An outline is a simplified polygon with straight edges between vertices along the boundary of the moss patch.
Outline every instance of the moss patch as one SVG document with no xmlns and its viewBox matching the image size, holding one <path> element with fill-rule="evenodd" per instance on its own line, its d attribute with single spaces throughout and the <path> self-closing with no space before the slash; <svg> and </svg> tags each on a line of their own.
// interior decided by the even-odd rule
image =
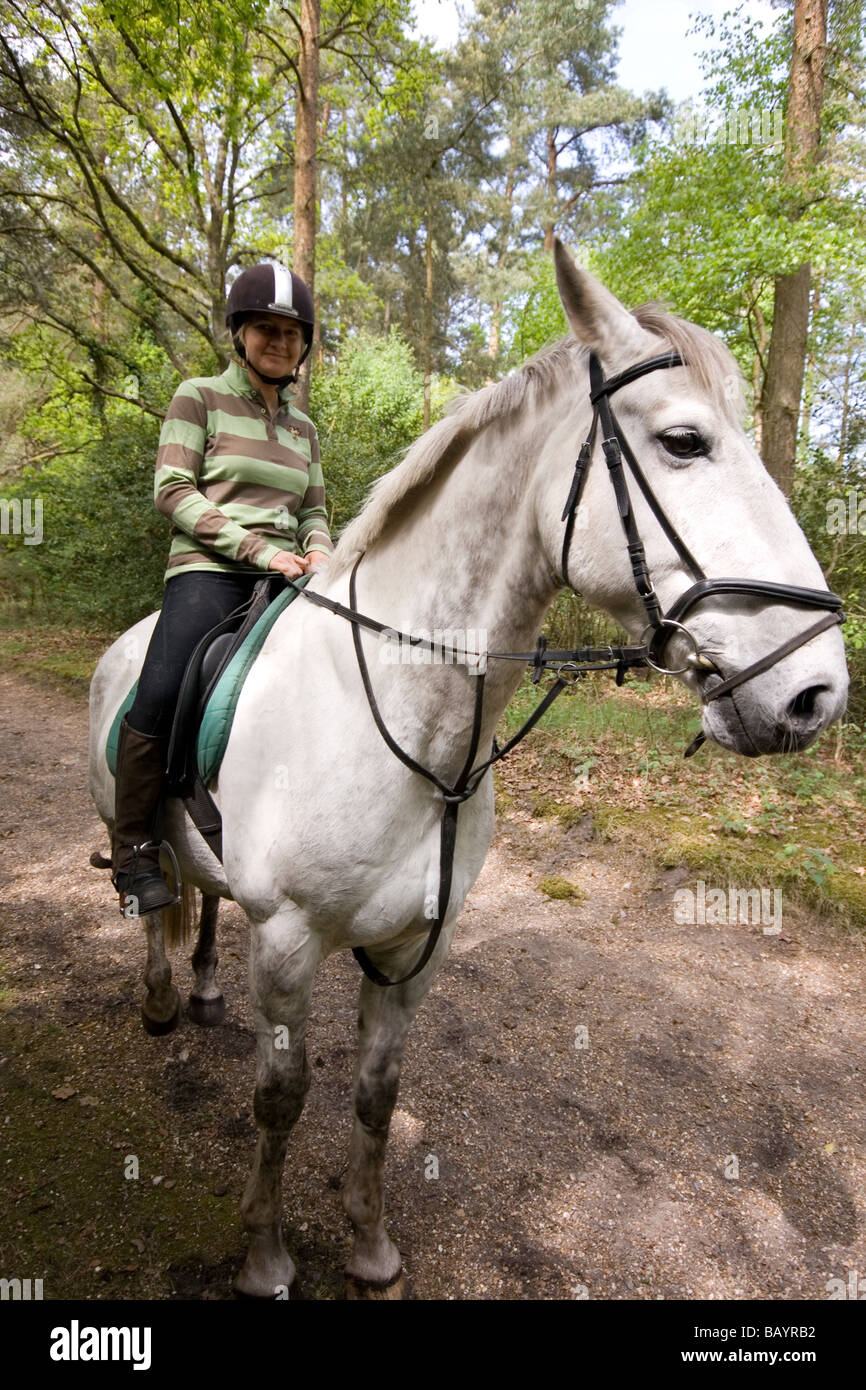
<svg viewBox="0 0 866 1390">
<path fill-rule="evenodd" d="M 685 867 L 716 885 L 781 888 L 787 897 L 857 929 L 866 928 L 866 756 L 855 729 L 836 728 L 805 753 L 783 757 L 747 760 L 709 743 L 687 762 L 681 755 L 697 728 L 695 707 L 687 692 L 663 682 L 612 690 L 598 678 L 564 694 L 543 721 L 499 768 L 501 796 L 510 795 L 505 814 L 515 810 L 539 819 L 557 819 L 566 829 L 590 813 L 598 841 L 632 847 L 660 868 Z M 503 721 L 503 734 L 510 734 L 538 700 L 537 690 L 527 683 L 519 689 Z"/>
<path fill-rule="evenodd" d="M 588 892 L 580 886 L 560 876 L 550 875 L 542 879 L 539 885 L 540 889 L 549 899 L 570 899 L 582 901 L 588 898 Z"/>
<path fill-rule="evenodd" d="M 0 658 L 6 668 L 41 684 L 71 692 L 86 693 L 98 660 L 117 635 L 89 630 L 61 628 L 43 625 L 9 627 L 0 625 Z"/>
</svg>

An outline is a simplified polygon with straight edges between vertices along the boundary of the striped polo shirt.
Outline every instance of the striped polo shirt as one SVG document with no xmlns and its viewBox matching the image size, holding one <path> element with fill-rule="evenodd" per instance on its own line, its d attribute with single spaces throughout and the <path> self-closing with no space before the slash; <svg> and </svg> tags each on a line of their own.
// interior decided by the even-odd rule
<svg viewBox="0 0 866 1390">
<path fill-rule="evenodd" d="M 291 403 L 288 387 L 279 392 L 279 406 L 273 419 L 245 370 L 234 362 L 222 375 L 183 381 L 171 401 L 160 436 L 155 483 L 155 506 L 172 521 L 172 540 L 165 580 L 176 574 L 196 570 L 237 573 L 266 570 L 279 550 L 297 553 L 333 550 L 327 522 L 324 485 L 316 430 L 311 420 Z"/>
</svg>

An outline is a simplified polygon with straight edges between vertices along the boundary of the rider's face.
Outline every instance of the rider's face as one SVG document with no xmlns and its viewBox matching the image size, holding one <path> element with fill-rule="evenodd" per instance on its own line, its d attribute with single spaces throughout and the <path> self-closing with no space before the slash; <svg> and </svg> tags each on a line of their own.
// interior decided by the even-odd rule
<svg viewBox="0 0 866 1390">
<path fill-rule="evenodd" d="M 244 344 L 248 361 L 254 370 L 258 364 L 267 376 L 285 376 L 293 371 L 299 359 L 303 345 L 303 334 L 300 325 L 291 319 L 278 314 L 262 312 L 250 317 L 244 326 Z"/>
</svg>

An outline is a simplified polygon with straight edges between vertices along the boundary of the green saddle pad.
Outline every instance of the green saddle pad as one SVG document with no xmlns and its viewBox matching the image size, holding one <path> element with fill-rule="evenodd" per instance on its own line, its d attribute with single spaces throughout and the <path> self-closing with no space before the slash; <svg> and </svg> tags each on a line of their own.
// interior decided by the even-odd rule
<svg viewBox="0 0 866 1390">
<path fill-rule="evenodd" d="M 288 585 L 280 596 L 269 605 L 232 658 L 219 680 L 207 704 L 197 736 L 197 761 L 199 774 L 205 785 L 216 775 L 223 757 L 243 683 L 276 620 L 293 601 L 312 576 L 306 573 L 293 581 L 294 587 Z M 138 684 L 137 679 L 119 709 L 108 735 L 106 753 L 109 770 L 115 775 L 119 729 L 123 718 L 134 702 Z"/>
</svg>

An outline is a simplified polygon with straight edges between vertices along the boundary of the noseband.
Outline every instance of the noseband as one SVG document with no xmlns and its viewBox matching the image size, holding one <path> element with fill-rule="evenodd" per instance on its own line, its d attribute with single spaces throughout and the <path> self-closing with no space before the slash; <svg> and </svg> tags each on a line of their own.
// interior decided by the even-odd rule
<svg viewBox="0 0 866 1390">
<path fill-rule="evenodd" d="M 620 388 L 653 371 L 686 365 L 678 353 L 670 352 L 642 361 L 605 380 L 597 354 L 589 353 L 590 392 L 593 414 L 589 435 L 580 449 L 562 519 L 566 522 L 561 565 L 564 584 L 569 588 L 568 559 L 575 518 L 594 450 L 596 434 L 601 424 L 601 443 L 624 531 L 636 589 L 648 617 L 642 637 L 645 662 L 661 673 L 679 675 L 690 668 L 718 675 L 722 679 L 700 696 L 705 704 L 717 699 L 765 671 L 827 629 L 844 621 L 841 597 L 831 592 L 759 580 L 707 577 L 666 514 L 635 457 L 611 407 L 609 397 Z M 705 598 L 725 594 L 740 594 L 828 611 L 818 622 L 743 670 L 725 677 L 716 662 L 701 651 L 698 641 L 682 620 Z M 648 568 L 644 548 L 633 513 L 623 458 L 663 532 L 695 581 L 672 605 L 664 614 Z M 664 664 L 665 646 L 677 632 L 689 640 L 693 648 L 682 667 L 672 668 Z M 689 750 L 694 752 L 703 740 L 702 734 Z"/>
</svg>

